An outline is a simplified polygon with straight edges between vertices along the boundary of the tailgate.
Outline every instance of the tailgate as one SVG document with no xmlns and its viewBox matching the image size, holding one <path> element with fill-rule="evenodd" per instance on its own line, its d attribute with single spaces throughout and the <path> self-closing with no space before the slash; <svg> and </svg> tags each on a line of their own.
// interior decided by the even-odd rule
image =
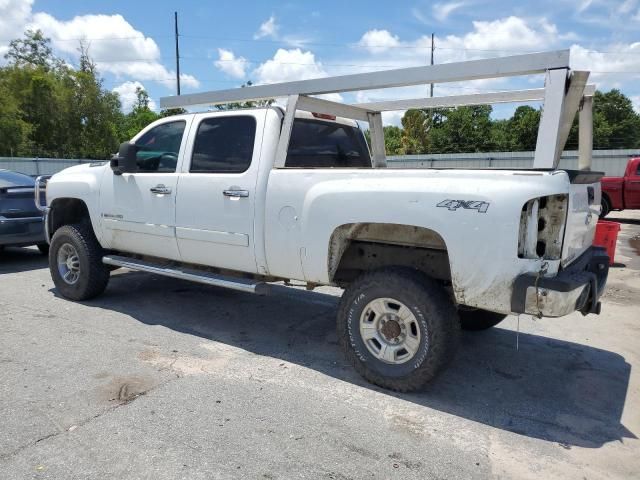
<svg viewBox="0 0 640 480">
<path fill-rule="evenodd" d="M 592 245 L 600 210 L 601 196 L 601 187 L 600 180 L 603 176 L 603 172 L 566 171 L 570 179 L 568 212 L 562 254 L 562 267 L 566 266 L 578 257 Z"/>
</svg>

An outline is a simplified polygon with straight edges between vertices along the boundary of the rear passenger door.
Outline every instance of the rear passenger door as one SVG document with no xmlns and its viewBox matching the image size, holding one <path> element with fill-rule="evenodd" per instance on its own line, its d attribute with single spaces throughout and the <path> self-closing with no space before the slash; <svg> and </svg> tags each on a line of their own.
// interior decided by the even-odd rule
<svg viewBox="0 0 640 480">
<path fill-rule="evenodd" d="M 261 143 L 261 135 L 255 135 L 261 130 L 264 119 L 264 112 L 230 112 L 198 115 L 194 120 L 187 150 L 190 154 L 180 175 L 176 203 L 176 236 L 182 261 L 253 273 L 257 271 L 254 249 L 254 234 L 255 194 Z"/>
</svg>

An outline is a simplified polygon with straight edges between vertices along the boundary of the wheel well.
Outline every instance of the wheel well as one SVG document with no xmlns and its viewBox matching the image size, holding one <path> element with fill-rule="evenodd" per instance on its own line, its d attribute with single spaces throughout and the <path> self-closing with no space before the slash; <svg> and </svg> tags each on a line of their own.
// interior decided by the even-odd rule
<svg viewBox="0 0 640 480">
<path fill-rule="evenodd" d="M 606 200 L 608 203 L 611 208 L 611 201 L 609 195 L 605 192 L 601 192 L 601 200 Z"/>
<path fill-rule="evenodd" d="M 90 215 L 87 207 L 84 201 L 74 198 L 60 198 L 53 201 L 49 213 L 49 234 L 51 238 L 56 230 L 62 226 L 77 223 L 88 222 L 90 225 Z"/>
<path fill-rule="evenodd" d="M 442 237 L 436 232 L 428 228 L 397 224 L 375 223 L 346 224 L 337 228 L 331 236 L 329 256 L 329 275 L 332 282 L 339 284 L 347 284 L 363 272 L 391 266 L 400 266 L 409 267 L 423 272 L 433 278 L 447 281 L 451 279 L 450 266 L 446 245 Z"/>
</svg>

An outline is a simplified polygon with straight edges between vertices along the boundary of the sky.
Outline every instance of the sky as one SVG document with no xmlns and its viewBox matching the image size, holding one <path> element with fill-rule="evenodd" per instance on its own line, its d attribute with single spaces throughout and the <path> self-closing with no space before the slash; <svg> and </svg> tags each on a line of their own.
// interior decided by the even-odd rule
<svg viewBox="0 0 640 480">
<path fill-rule="evenodd" d="M 119 93 L 125 112 L 131 108 L 137 85 L 147 90 L 157 110 L 160 97 L 176 94 L 174 27 L 174 10 L 179 14 L 181 93 L 225 89 L 239 86 L 248 81 L 261 84 L 429 64 L 432 32 L 435 36 L 435 63 L 441 63 L 559 49 L 571 49 L 571 68 L 591 70 L 590 81 L 603 90 L 618 88 L 631 98 L 637 111 L 640 105 L 640 0 L 521 0 L 517 2 L 473 0 L 434 1 L 418 0 L 341 0 L 268 2 L 264 1 L 130 0 L 0 0 L 0 66 L 10 40 L 21 36 L 25 29 L 40 29 L 51 39 L 55 53 L 77 67 L 79 42 L 83 39 L 104 80 L 104 87 Z M 435 96 L 537 87 L 544 85 L 541 75 L 528 78 L 485 80 L 435 86 Z M 351 103 L 428 96 L 428 85 L 401 89 L 335 95 L 331 98 Z M 496 118 L 511 115 L 514 106 L 499 106 L 493 111 Z M 385 113 L 385 124 L 399 124 L 402 112 Z"/>
</svg>

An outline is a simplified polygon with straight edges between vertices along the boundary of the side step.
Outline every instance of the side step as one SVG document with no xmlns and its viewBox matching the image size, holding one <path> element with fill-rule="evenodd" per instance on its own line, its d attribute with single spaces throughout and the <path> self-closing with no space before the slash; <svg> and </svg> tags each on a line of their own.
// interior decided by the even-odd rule
<svg viewBox="0 0 640 480">
<path fill-rule="evenodd" d="M 189 269 L 171 268 L 145 261 L 122 256 L 108 255 L 102 258 L 104 264 L 127 268 L 131 270 L 141 271 L 195 282 L 260 295 L 265 295 L 269 293 L 269 285 L 263 282 L 246 279 L 224 276 L 196 270 Z"/>
</svg>

